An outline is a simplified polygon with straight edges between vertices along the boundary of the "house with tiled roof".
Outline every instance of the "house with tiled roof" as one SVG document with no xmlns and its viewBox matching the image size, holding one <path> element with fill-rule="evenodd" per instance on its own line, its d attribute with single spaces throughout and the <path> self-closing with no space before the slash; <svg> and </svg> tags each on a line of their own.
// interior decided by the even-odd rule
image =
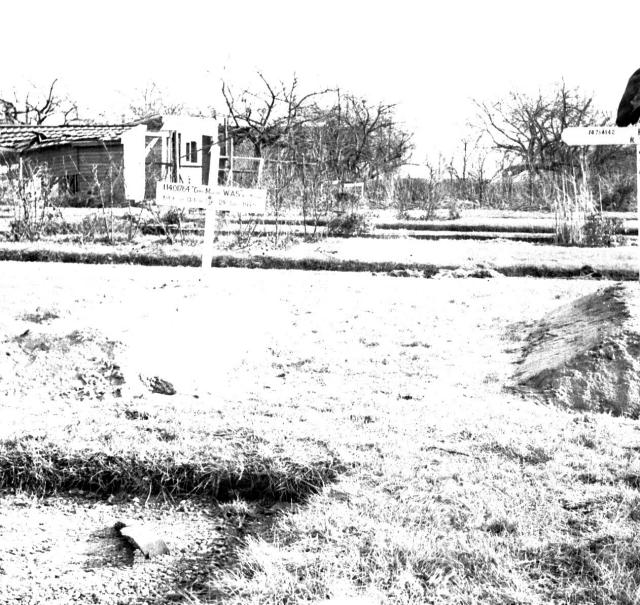
<svg viewBox="0 0 640 605">
<path fill-rule="evenodd" d="M 192 184 L 217 184 L 220 159 L 220 125 L 216 119 L 180 116 L 156 116 L 139 122 L 116 124 L 28 125 L 0 123 L 0 163 L 27 162 L 32 165 L 44 165 L 52 177 L 70 194 L 81 198 L 95 196 L 97 189 L 107 188 L 115 202 L 154 199 L 156 182 L 162 180 Z"/>
</svg>

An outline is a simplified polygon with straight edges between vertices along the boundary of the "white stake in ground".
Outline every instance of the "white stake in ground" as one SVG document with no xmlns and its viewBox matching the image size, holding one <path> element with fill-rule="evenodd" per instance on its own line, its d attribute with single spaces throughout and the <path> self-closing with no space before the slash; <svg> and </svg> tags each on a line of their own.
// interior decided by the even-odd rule
<svg viewBox="0 0 640 605">
<path fill-rule="evenodd" d="M 636 145 L 636 150 L 637 207 L 638 231 L 637 239 L 638 251 L 639 277 L 640 280 L 640 128 L 636 126 L 622 127 L 570 127 L 565 129 L 562 133 L 562 139 L 564 143 L 570 146 L 627 145 Z"/>
</svg>

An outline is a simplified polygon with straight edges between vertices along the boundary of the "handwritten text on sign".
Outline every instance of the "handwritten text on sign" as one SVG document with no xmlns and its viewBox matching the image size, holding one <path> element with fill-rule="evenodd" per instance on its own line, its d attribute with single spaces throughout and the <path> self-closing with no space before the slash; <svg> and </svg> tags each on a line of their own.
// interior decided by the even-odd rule
<svg viewBox="0 0 640 605">
<path fill-rule="evenodd" d="M 156 188 L 156 204 L 164 206 L 203 208 L 213 204 L 216 210 L 243 213 L 265 213 L 267 189 L 255 189 L 232 187 L 193 185 L 160 181 Z"/>
<path fill-rule="evenodd" d="M 615 127 L 570 127 L 563 130 L 562 135 L 562 140 L 568 145 L 614 145 L 635 144 L 640 140 L 638 136 L 638 128 L 634 127 L 623 128 Z"/>
</svg>

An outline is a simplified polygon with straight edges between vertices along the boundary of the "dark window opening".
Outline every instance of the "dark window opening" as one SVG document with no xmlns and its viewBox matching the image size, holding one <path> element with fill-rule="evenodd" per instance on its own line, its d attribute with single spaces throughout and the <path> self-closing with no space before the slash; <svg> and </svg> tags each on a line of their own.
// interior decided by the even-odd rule
<svg viewBox="0 0 640 605">
<path fill-rule="evenodd" d="M 186 143 L 186 161 L 192 163 L 197 163 L 197 146 L 195 141 Z"/>
<path fill-rule="evenodd" d="M 65 175 L 62 179 L 60 185 L 63 192 L 70 194 L 76 194 L 79 192 L 78 179 L 78 174 L 74 174 L 70 175 Z"/>
</svg>

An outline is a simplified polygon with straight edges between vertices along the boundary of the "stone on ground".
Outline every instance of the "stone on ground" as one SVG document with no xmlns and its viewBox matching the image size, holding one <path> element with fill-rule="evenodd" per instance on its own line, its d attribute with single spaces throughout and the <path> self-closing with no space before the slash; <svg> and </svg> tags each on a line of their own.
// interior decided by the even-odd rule
<svg viewBox="0 0 640 605">
<path fill-rule="evenodd" d="M 119 534 L 128 541 L 131 546 L 140 550 L 147 559 L 158 555 L 169 554 L 169 550 L 164 541 L 164 540 L 147 527 L 136 523 L 128 522 L 117 522 L 114 527 Z"/>
</svg>

